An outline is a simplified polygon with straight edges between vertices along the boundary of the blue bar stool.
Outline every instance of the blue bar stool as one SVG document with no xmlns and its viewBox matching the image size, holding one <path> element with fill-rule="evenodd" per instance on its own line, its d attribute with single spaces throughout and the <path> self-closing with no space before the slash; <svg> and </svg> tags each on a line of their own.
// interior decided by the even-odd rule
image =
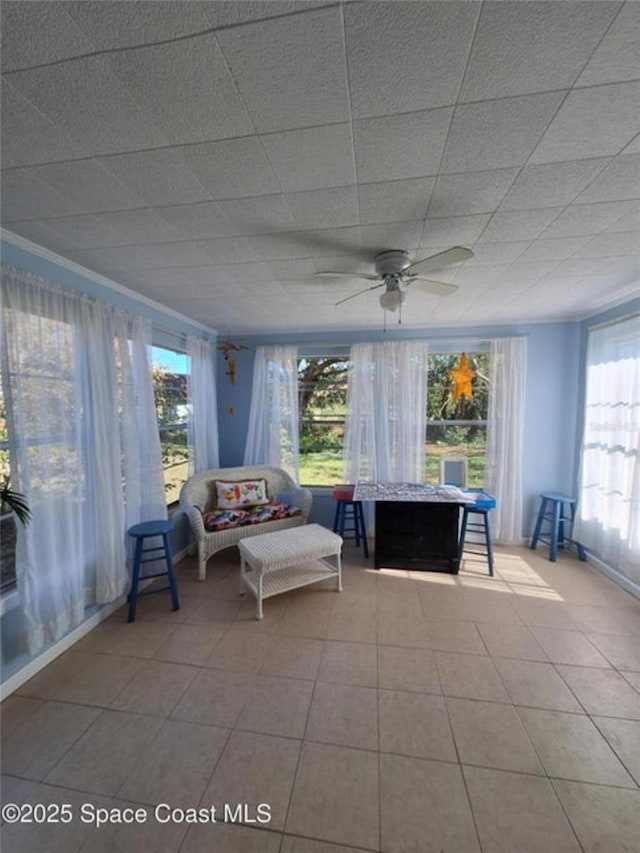
<svg viewBox="0 0 640 853">
<path fill-rule="evenodd" d="M 541 498 L 541 503 L 530 547 L 534 551 L 539 541 L 549 545 L 549 560 L 555 562 L 557 558 L 557 550 L 571 544 L 576 546 L 580 561 L 586 561 L 586 552 L 581 544 L 565 535 L 565 524 L 573 525 L 575 519 L 576 499 L 570 496 L 556 493 L 542 493 Z M 543 522 L 550 522 L 550 529 L 542 535 Z"/>
<path fill-rule="evenodd" d="M 336 501 L 336 508 L 333 528 L 333 532 L 337 533 L 343 538 L 354 538 L 357 548 L 362 540 L 365 559 L 369 557 L 367 538 L 363 511 L 362 502 L 353 500 L 355 486 L 350 484 L 336 485 L 331 494 Z M 354 536 L 345 536 L 345 531 L 352 532 Z M 347 521 L 353 521 L 352 526 L 347 526 Z"/>
<path fill-rule="evenodd" d="M 477 496 L 473 504 L 464 505 L 459 542 L 459 559 L 461 559 L 464 551 L 486 557 L 490 576 L 494 576 L 494 560 L 489 513 L 496 505 L 496 499 L 482 489 L 464 489 L 465 493 Z M 467 532 L 479 533 L 484 536 L 485 551 L 475 551 L 465 547 Z M 478 520 L 469 520 L 470 516 L 478 516 Z"/>
<path fill-rule="evenodd" d="M 175 525 L 174 520 L 154 520 L 137 524 L 129 528 L 128 534 L 135 539 L 135 554 L 133 564 L 131 589 L 128 597 L 129 607 L 128 622 L 134 622 L 135 618 L 141 567 L 142 563 L 160 560 L 162 556 L 143 557 L 143 554 L 163 552 L 167 567 L 166 571 L 144 576 L 142 579 L 158 577 L 168 575 L 169 586 L 155 589 L 139 594 L 144 595 L 171 589 L 172 607 L 174 611 L 179 609 L 178 594 L 173 565 L 170 544 L 168 540 L 168 535 Z M 144 542 L 145 538 L 162 537 L 163 546 L 144 548 Z"/>
</svg>

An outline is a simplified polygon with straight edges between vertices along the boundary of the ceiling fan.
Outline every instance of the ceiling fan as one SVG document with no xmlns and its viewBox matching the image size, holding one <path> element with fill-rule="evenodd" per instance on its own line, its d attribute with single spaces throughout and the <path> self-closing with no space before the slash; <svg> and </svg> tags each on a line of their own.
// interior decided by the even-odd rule
<svg viewBox="0 0 640 853">
<path fill-rule="evenodd" d="M 362 274 L 343 272 L 326 271 L 314 273 L 319 277 L 359 278 L 376 283 L 335 303 L 339 305 L 364 293 L 383 287 L 386 289 L 380 297 L 380 304 L 384 311 L 396 311 L 406 299 L 406 290 L 411 286 L 413 290 L 419 290 L 441 296 L 447 295 L 456 291 L 458 286 L 426 278 L 421 274 L 459 263 L 473 257 L 473 253 L 470 249 L 462 247 L 453 247 L 447 250 L 412 263 L 407 252 L 402 250 L 391 250 L 378 253 L 374 260 L 375 274 Z"/>
</svg>

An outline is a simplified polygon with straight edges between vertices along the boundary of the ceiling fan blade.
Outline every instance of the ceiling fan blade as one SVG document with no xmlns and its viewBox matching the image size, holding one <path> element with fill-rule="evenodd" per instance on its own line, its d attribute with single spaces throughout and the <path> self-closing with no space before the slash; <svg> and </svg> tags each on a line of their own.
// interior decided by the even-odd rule
<svg viewBox="0 0 640 853">
<path fill-rule="evenodd" d="M 377 275 L 364 274 L 351 272 L 323 271 L 314 273 L 314 277 L 333 277 L 355 279 L 361 279 L 371 281 L 380 281 L 380 277 Z"/>
<path fill-rule="evenodd" d="M 473 257 L 473 253 L 470 249 L 462 247 L 454 247 L 450 249 L 416 262 L 411 265 L 407 271 L 411 275 L 420 272 L 427 272 L 440 269 L 450 265 L 459 263 L 467 260 Z"/>
<path fill-rule="evenodd" d="M 341 304 L 362 294 L 381 287 L 385 286 L 384 282 L 379 283 L 373 286 L 354 293 L 347 297 L 335 303 L 336 306 Z"/>
<path fill-rule="evenodd" d="M 440 296 L 446 296 L 456 291 L 458 287 L 452 284 L 419 277 L 416 276 L 406 283 L 406 287 L 412 286 L 412 290 L 418 290 Z"/>
</svg>

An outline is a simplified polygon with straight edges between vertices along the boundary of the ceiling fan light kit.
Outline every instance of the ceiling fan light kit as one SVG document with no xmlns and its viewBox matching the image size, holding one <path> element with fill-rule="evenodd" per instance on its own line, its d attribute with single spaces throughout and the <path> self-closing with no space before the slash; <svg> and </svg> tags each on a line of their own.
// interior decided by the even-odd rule
<svg viewBox="0 0 640 853">
<path fill-rule="evenodd" d="M 379 302 L 384 311 L 396 311 L 404 302 L 406 298 L 406 293 L 398 288 L 396 289 L 388 290 L 380 296 Z"/>
</svg>

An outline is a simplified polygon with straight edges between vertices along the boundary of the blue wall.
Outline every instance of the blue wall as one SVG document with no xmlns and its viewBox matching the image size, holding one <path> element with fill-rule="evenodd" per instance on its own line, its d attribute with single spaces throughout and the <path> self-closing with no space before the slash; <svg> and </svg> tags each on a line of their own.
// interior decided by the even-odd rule
<svg viewBox="0 0 640 853">
<path fill-rule="evenodd" d="M 242 464 L 247 431 L 255 348 L 260 345 L 285 344 L 297 345 L 301 354 L 324 354 L 337 351 L 347 352 L 351 344 L 363 341 L 422 339 L 432 342 L 434 351 L 441 347 L 448 350 L 472 349 L 481 342 L 496 337 L 527 336 L 527 378 L 523 470 L 524 492 L 524 536 L 530 533 L 542 490 L 572 491 L 575 481 L 575 449 L 581 366 L 581 323 L 563 323 L 453 328 L 430 330 L 359 331 L 351 333 L 297 334 L 239 337 L 237 341 L 248 346 L 248 350 L 237 353 L 236 382 L 230 386 L 223 361 L 219 361 L 218 387 L 221 465 L 228 466 Z M 328 507 L 321 513 L 325 517 Z"/>
</svg>

